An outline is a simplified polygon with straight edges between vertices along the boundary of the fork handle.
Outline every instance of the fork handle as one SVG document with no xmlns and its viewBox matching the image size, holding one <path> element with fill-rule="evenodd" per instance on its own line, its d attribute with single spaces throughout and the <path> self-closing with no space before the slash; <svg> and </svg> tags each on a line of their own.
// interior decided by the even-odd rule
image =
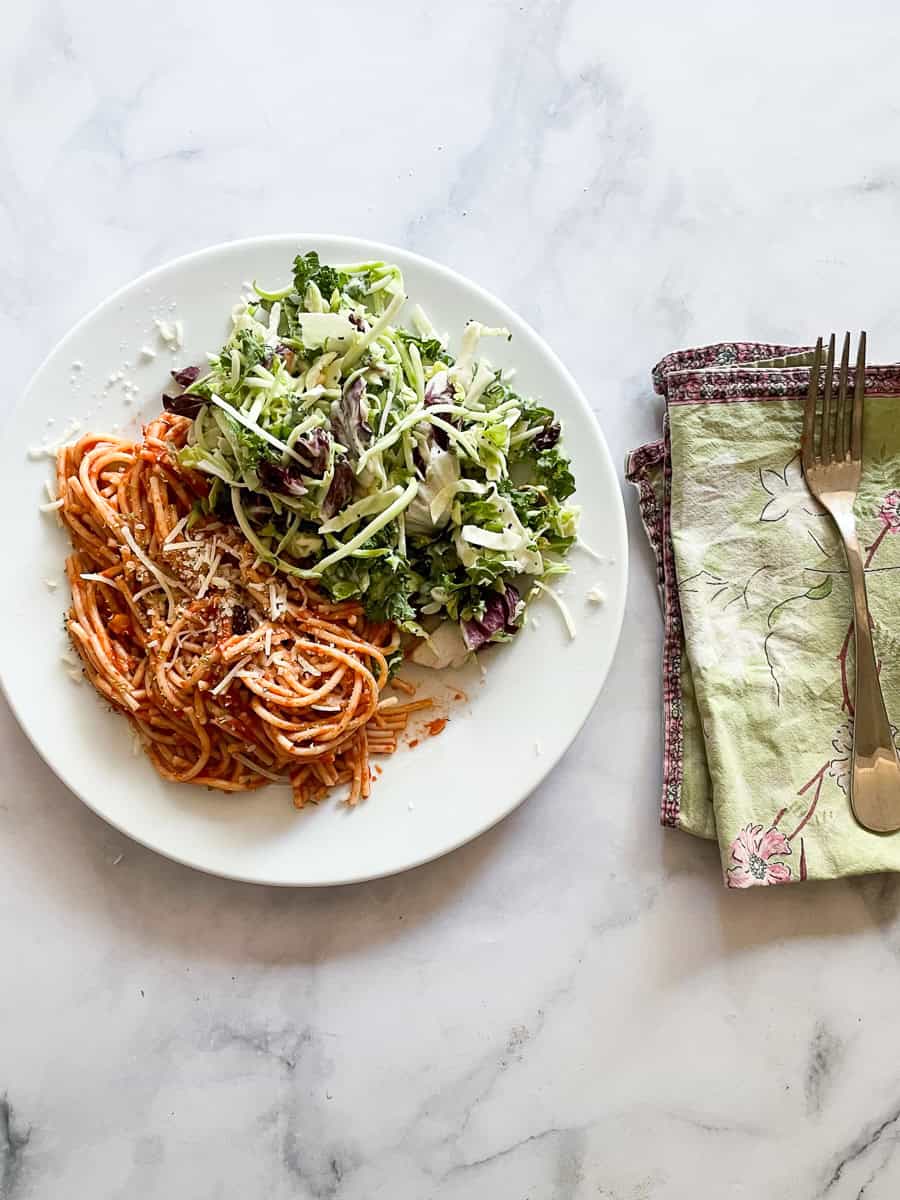
<svg viewBox="0 0 900 1200">
<path fill-rule="evenodd" d="M 853 599 L 854 617 L 856 676 L 855 684 L 853 754 L 851 772 L 851 802 L 856 819 L 868 829 L 880 832 L 900 831 L 900 789 L 898 785 L 898 762 L 890 723 L 886 710 L 876 662 L 867 597 L 864 562 L 854 523 L 841 520 L 839 524 L 845 545 Z"/>
</svg>

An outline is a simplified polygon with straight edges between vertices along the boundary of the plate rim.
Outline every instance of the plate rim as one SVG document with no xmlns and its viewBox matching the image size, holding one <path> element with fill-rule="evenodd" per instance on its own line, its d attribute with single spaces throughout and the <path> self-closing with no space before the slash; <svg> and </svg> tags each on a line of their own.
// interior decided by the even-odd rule
<svg viewBox="0 0 900 1200">
<path fill-rule="evenodd" d="M 151 284 L 158 276 L 178 268 L 239 249 L 277 243 L 316 247 L 316 242 L 337 242 L 356 248 L 369 259 L 373 251 L 385 262 L 396 256 L 409 260 L 482 298 L 504 315 L 525 327 L 537 346 L 561 376 L 594 429 L 598 448 L 616 485 L 612 518 L 616 548 L 616 566 L 620 584 L 612 620 L 611 649 L 604 668 L 597 678 L 593 700 L 557 754 L 547 758 L 538 782 L 525 792 L 513 791 L 511 800 L 478 827 L 434 851 L 417 855 L 403 865 L 329 880 L 304 880 L 267 879 L 215 867 L 161 846 L 125 827 L 121 822 L 100 809 L 69 780 L 65 766 L 58 767 L 46 757 L 22 715 L 9 686 L 4 656 L 0 655 L 0 689 L 18 725 L 40 759 L 69 792 L 101 820 L 131 840 L 169 860 L 212 877 L 261 886 L 285 888 L 313 888 L 350 886 L 411 871 L 452 853 L 488 832 L 521 806 L 558 766 L 593 712 L 613 666 L 622 636 L 629 582 L 629 547 L 627 521 L 620 477 L 602 427 L 576 378 L 540 332 L 501 298 L 461 272 L 433 258 L 387 242 L 337 233 L 267 233 L 220 242 L 171 258 L 130 279 L 104 297 L 68 329 L 47 351 L 12 405 L 5 412 L 0 429 L 5 429 L 25 406 L 27 398 L 57 355 L 106 309 L 138 286 Z"/>
</svg>

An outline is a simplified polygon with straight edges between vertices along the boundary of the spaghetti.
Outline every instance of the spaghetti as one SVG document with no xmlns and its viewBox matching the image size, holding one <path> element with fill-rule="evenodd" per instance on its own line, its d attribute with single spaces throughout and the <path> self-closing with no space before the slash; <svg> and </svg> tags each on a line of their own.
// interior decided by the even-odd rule
<svg viewBox="0 0 900 1200">
<path fill-rule="evenodd" d="M 276 575 L 259 560 L 239 529 L 201 511 L 209 486 L 205 476 L 180 467 L 176 459 L 190 426 L 189 419 L 166 412 L 146 427 L 138 443 L 91 433 L 57 453 L 58 511 L 74 545 L 66 566 L 73 599 L 66 626 L 90 683 L 115 709 L 126 716 L 155 768 L 163 778 L 234 792 L 257 788 L 272 780 L 290 782 L 297 807 L 323 798 L 331 788 L 346 783 L 350 805 L 369 795 L 371 777 L 370 756 L 393 753 L 411 714 L 431 703 L 382 695 L 389 681 L 389 658 L 399 650 L 399 635 L 392 625 L 371 623 L 356 601 L 330 602 L 307 583 Z"/>
</svg>

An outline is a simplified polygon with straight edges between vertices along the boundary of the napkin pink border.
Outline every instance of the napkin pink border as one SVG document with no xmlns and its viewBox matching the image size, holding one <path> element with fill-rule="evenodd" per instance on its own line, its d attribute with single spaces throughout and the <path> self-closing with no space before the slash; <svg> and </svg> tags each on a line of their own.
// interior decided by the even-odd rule
<svg viewBox="0 0 900 1200">
<path fill-rule="evenodd" d="M 637 487 L 642 518 L 655 558 L 663 611 L 663 773 L 660 819 L 662 826 L 679 827 L 684 751 L 682 700 L 683 629 L 671 529 L 671 460 L 667 412 L 663 420 L 663 438 L 633 450 L 626 462 L 626 479 Z M 777 344 L 741 342 L 720 344 L 675 352 L 662 359 L 653 370 L 653 385 L 668 405 L 758 402 L 805 396 L 810 371 L 806 367 L 755 367 L 762 360 L 808 353 L 811 347 L 785 346 Z M 893 394 L 900 392 L 900 364 L 866 368 L 866 393 Z M 648 476 L 648 471 L 661 466 L 664 474 L 661 505 Z"/>
</svg>

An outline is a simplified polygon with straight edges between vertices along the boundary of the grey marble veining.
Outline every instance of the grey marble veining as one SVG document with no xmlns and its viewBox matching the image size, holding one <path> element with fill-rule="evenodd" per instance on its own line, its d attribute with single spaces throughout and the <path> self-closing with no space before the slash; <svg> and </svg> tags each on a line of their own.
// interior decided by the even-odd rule
<svg viewBox="0 0 900 1200">
<path fill-rule="evenodd" d="M 84 809 L 37 759 L 5 707 L 0 708 L 0 1200 L 293 1197 L 344 1200 L 726 1200 L 781 1194 L 795 1200 L 893 1200 L 900 1189 L 900 885 L 894 878 L 726 895 L 713 849 L 658 829 L 660 635 L 654 586 L 629 498 L 635 560 L 623 640 L 606 692 L 566 760 L 514 816 L 472 845 L 408 875 L 347 889 L 293 893 L 232 884 L 187 871 L 131 844 Z M 174 255 L 228 238 L 294 229 L 348 232 L 403 244 L 456 266 L 508 301 L 545 333 L 589 394 L 617 459 L 658 427 L 648 370 L 670 348 L 722 338 L 798 339 L 831 327 L 868 327 L 874 358 L 899 355 L 897 261 L 900 18 L 888 3 L 798 5 L 484 0 L 170 5 L 39 0 L 5 9 L 0 51 L 0 346 L 7 369 L 6 403 L 66 327 L 117 285 Z"/>
</svg>

